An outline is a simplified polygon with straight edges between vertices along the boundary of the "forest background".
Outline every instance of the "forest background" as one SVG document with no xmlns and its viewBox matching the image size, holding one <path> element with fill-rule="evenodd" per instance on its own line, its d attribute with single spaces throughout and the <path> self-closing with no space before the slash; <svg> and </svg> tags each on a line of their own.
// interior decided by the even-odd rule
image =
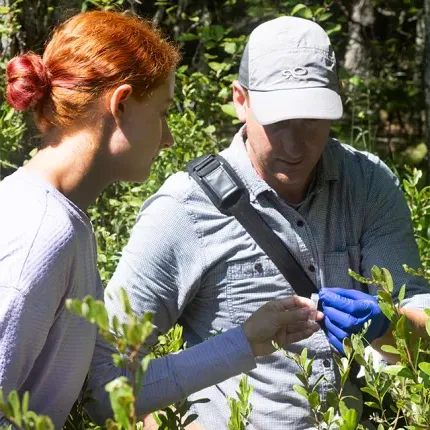
<svg viewBox="0 0 430 430">
<path fill-rule="evenodd" d="M 169 123 L 175 139 L 175 147 L 161 153 L 146 184 L 115 183 L 106 190 L 89 210 L 97 238 L 101 277 L 105 284 L 111 277 L 126 243 L 142 202 L 155 192 L 170 175 L 183 168 L 188 161 L 204 153 L 217 152 L 228 146 L 239 125 L 231 101 L 231 84 L 237 75 L 239 63 L 248 35 L 259 23 L 283 15 L 293 15 L 317 21 L 330 35 L 336 54 L 345 113 L 342 119 L 333 124 L 332 135 L 347 144 L 379 155 L 399 176 L 409 204 L 424 271 L 430 274 L 430 156 L 430 0 L 334 0 L 330 1 L 264 0 L 166 0 L 155 1 L 134 0 L 0 0 L 0 65 L 2 78 L 8 60 L 14 55 L 31 50 L 42 54 L 44 45 L 55 25 L 77 12 L 93 9 L 130 10 L 150 21 L 181 46 L 183 58 L 176 75 L 177 83 L 174 103 L 171 109 Z M 16 113 L 4 102 L 5 80 L 0 80 L 0 181 L 19 167 L 36 151 L 40 137 L 33 123 L 32 113 Z"/>
</svg>

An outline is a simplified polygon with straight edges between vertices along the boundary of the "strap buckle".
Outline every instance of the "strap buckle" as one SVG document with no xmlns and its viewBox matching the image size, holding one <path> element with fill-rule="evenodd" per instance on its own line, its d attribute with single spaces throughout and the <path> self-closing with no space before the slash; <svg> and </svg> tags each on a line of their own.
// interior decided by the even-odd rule
<svg viewBox="0 0 430 430">
<path fill-rule="evenodd" d="M 236 203 L 243 193 L 243 188 L 240 183 L 236 180 L 234 173 L 227 169 L 220 158 L 212 154 L 200 158 L 192 167 L 193 173 L 198 176 L 200 181 L 210 192 L 213 198 L 211 199 L 218 209 L 225 211 L 230 207 Z"/>
</svg>

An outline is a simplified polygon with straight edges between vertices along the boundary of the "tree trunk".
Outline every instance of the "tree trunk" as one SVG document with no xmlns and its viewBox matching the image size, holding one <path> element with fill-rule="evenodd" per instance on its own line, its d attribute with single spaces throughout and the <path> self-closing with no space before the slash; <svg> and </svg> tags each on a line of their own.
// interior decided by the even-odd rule
<svg viewBox="0 0 430 430">
<path fill-rule="evenodd" d="M 372 27 L 375 20 L 374 9 L 370 0 L 355 0 L 353 5 L 352 12 L 349 24 L 349 40 L 345 55 L 344 64 L 345 68 L 353 74 L 364 76 L 368 74 L 370 63 L 370 58 L 367 41 L 365 35 L 365 30 Z"/>
<path fill-rule="evenodd" d="M 423 74 L 424 78 L 425 98 L 425 107 L 426 131 L 427 157 L 428 162 L 427 165 L 427 183 L 430 184 L 430 0 L 424 0 L 425 26 L 425 38 L 424 61 L 424 72 Z"/>
</svg>

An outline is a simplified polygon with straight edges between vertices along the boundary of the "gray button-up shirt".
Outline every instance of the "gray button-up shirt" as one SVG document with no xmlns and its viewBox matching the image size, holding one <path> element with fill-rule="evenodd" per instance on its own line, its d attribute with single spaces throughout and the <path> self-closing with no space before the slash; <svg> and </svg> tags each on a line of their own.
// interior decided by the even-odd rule
<svg viewBox="0 0 430 430">
<path fill-rule="evenodd" d="M 178 173 L 169 178 L 161 189 L 144 204 L 118 267 L 107 289 L 109 294 L 124 286 L 130 296 L 133 309 L 139 314 L 149 311 L 154 313 L 156 328 L 164 333 L 178 321 L 182 323 L 189 345 L 208 337 L 216 330 L 225 330 L 243 323 L 252 313 L 269 300 L 289 297 L 295 293 L 275 266 L 235 218 L 222 215 L 187 173 Z M 418 308 L 430 307 L 430 298 L 426 281 L 412 277 L 403 271 L 402 263 L 416 268 L 420 264 L 408 208 L 396 177 L 376 156 L 358 151 L 333 139 L 329 140 L 318 167 L 313 186 L 298 210 L 285 203 L 269 185 L 259 177 L 250 162 L 240 131 L 222 155 L 230 162 L 249 190 L 251 202 L 294 255 L 318 288 L 335 286 L 346 288 L 363 289 L 347 272 L 349 267 L 367 277 L 373 265 L 388 268 L 392 273 L 397 291 L 405 282 L 408 290 L 402 306 Z M 257 360 L 257 368 L 249 372 L 249 381 L 254 387 L 249 429 L 310 429 L 310 410 L 306 401 L 293 391 L 293 385 L 298 383 L 296 365 L 279 352 Z M 239 376 L 200 392 L 192 398 L 210 398 L 211 402 L 196 407 L 200 422 L 206 430 L 226 429 L 229 416 L 226 396 L 235 396 L 240 380 Z M 316 357 L 313 368 L 313 383 L 322 373 L 327 379 L 318 387 L 322 401 L 339 379 L 334 367 L 330 345 L 324 332 L 320 330 L 308 339 L 286 347 L 290 351 L 299 353 L 306 347 L 311 357 Z M 120 314 L 118 303 L 105 298 L 111 314 Z M 375 295 L 376 289 L 370 286 L 370 293 Z"/>
</svg>

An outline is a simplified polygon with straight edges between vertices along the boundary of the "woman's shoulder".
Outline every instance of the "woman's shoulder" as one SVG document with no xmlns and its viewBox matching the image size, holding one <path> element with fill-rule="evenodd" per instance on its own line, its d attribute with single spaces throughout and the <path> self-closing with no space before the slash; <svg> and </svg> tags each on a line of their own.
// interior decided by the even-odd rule
<svg viewBox="0 0 430 430">
<path fill-rule="evenodd" d="M 37 184 L 23 181 L 13 175 L 0 183 L 0 205 L 2 209 L 0 213 L 0 284 L 23 290 L 28 290 L 33 288 L 49 279 L 57 281 L 66 276 L 75 259 L 77 252 L 77 246 L 85 236 L 89 236 L 88 228 L 83 230 L 81 224 L 76 221 L 76 217 L 70 209 L 52 196 L 50 192 Z"/>
</svg>

